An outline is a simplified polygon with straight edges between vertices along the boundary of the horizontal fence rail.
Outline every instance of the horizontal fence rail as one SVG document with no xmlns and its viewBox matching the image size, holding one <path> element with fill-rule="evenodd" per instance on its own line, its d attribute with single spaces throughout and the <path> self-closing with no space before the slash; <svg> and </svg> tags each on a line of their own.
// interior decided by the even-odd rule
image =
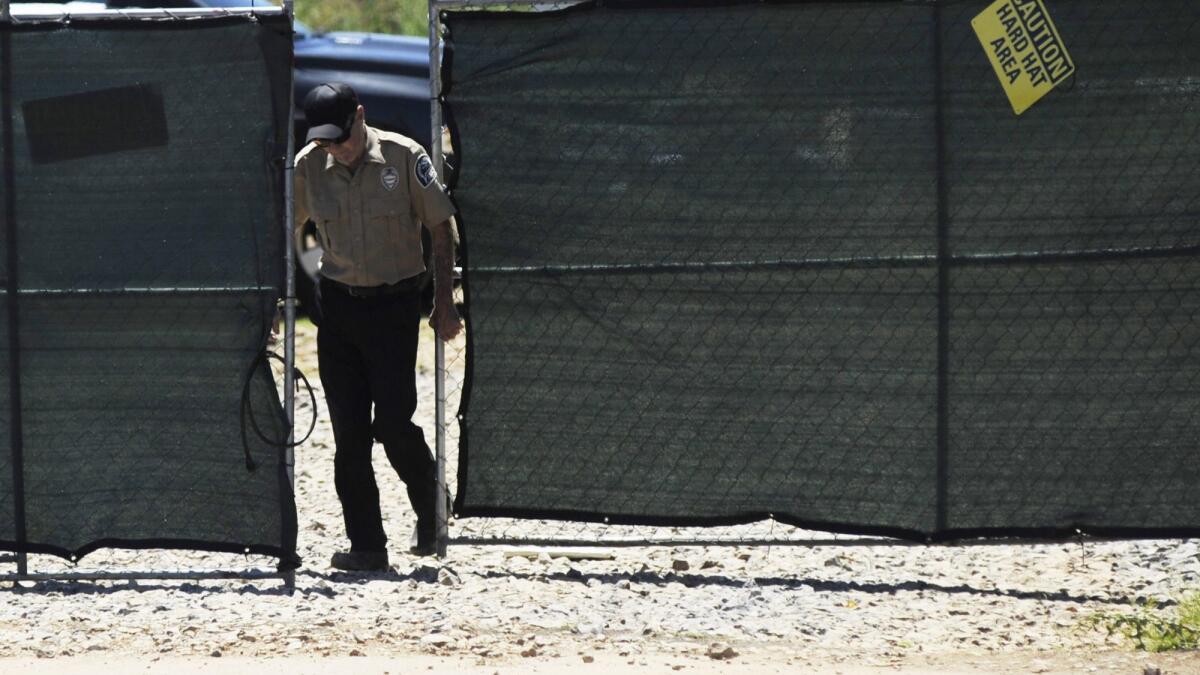
<svg viewBox="0 0 1200 675">
<path fill-rule="evenodd" d="M 189 8 L 169 9 L 165 8 L 143 9 L 113 9 L 72 11 L 67 9 L 59 10 L 24 10 L 14 14 L 10 14 L 8 20 L 14 24 L 78 20 L 98 21 L 111 20 L 180 20 L 248 16 L 284 16 L 284 11 L 281 7 L 261 7 L 229 8 Z"/>
</svg>

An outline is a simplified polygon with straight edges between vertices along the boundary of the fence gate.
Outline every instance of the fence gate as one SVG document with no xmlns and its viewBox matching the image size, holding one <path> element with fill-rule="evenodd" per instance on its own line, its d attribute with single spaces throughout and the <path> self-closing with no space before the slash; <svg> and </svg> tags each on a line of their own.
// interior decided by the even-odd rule
<svg viewBox="0 0 1200 675">
<path fill-rule="evenodd" d="M 291 137 L 291 7 L 284 11 L 115 11 L 37 18 L 21 15 L 0 24 L 3 179 L 0 340 L 0 547 L 18 553 L 18 578 L 29 578 L 25 553 L 48 553 L 75 560 L 100 547 L 183 548 L 276 556 L 287 580 L 296 563 L 296 514 L 292 488 L 290 363 L 281 396 L 263 355 L 278 298 L 292 295 L 287 263 Z"/>
</svg>

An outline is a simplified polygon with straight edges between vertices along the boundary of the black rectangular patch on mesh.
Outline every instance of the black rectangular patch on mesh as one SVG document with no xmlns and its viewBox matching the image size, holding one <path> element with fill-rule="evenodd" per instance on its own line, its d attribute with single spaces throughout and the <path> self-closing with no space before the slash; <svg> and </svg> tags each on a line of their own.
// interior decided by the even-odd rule
<svg viewBox="0 0 1200 675">
<path fill-rule="evenodd" d="M 30 154 L 34 163 L 47 163 L 123 151 L 166 145 L 168 141 L 166 118 L 161 91 L 155 85 L 139 84 L 22 102 L 22 108 Z"/>
</svg>

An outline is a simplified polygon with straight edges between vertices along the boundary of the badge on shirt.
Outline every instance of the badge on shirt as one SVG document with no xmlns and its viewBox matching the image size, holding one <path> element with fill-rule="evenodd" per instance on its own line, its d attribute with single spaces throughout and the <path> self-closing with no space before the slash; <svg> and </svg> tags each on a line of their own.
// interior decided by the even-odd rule
<svg viewBox="0 0 1200 675">
<path fill-rule="evenodd" d="M 437 177 L 436 171 L 433 167 L 431 160 L 427 155 L 422 155 L 417 161 L 414 167 L 415 175 L 422 188 L 428 187 Z"/>
<path fill-rule="evenodd" d="M 380 176 L 383 187 L 388 191 L 392 191 L 399 185 L 400 179 L 399 172 L 393 166 L 386 166 L 381 172 Z"/>
</svg>

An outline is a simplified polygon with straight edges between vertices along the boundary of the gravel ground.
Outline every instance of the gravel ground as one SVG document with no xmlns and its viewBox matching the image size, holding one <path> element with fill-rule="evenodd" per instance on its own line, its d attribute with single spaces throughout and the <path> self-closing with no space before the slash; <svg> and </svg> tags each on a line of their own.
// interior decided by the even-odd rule
<svg viewBox="0 0 1200 675">
<path fill-rule="evenodd" d="M 1139 672 L 1150 664 L 1167 673 L 1200 673 L 1200 654 L 1146 655 L 1081 623 L 1098 611 L 1127 611 L 1144 598 L 1170 602 L 1184 591 L 1200 589 L 1200 546 L 1193 540 L 1011 546 L 802 546 L 795 542 L 821 536 L 768 523 L 713 531 L 664 532 L 669 536 L 772 538 L 784 543 L 770 546 L 603 546 L 565 550 L 454 544 L 445 560 L 411 558 L 404 553 L 413 521 L 401 485 L 379 451 L 375 460 L 394 560 L 392 572 L 369 575 L 338 574 L 326 566 L 331 553 L 343 544 L 340 511 L 332 485 L 332 435 L 323 417 L 313 438 L 298 450 L 296 475 L 302 558 L 294 594 L 274 580 L 0 583 L 0 672 L 99 670 L 123 671 L 130 663 L 182 672 L 230 672 L 277 661 L 289 672 L 393 672 L 412 668 L 478 672 L 560 672 L 594 664 L 594 670 L 725 672 L 853 672 L 886 668 L 926 672 Z M 102 551 L 86 558 L 80 568 L 118 570 L 273 569 L 273 559 L 191 552 Z M 452 524 L 452 536 L 589 537 L 595 529 L 572 524 L 463 521 Z M 418 414 L 432 443 L 433 357 L 427 330 L 419 367 L 423 406 Z M 298 363 L 318 384 L 312 328 L 301 326 Z M 30 556 L 34 572 L 70 569 L 54 557 Z M 608 532 L 604 536 L 648 536 L 642 532 Z"/>
</svg>

